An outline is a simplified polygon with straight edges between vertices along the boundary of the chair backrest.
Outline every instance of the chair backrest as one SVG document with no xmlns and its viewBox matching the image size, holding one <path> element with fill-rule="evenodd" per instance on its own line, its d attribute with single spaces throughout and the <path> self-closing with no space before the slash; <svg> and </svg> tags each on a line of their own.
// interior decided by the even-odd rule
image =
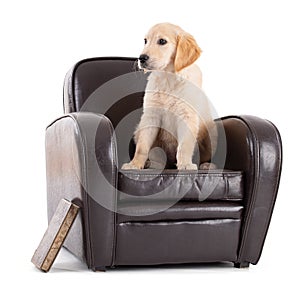
<svg viewBox="0 0 300 286">
<path fill-rule="evenodd" d="M 128 148 L 132 149 L 132 136 L 142 114 L 142 109 L 144 92 L 147 80 L 147 76 L 137 68 L 137 58 L 104 57 L 102 58 L 96 58 L 86 59 L 79 62 L 67 73 L 64 85 L 64 113 L 85 111 L 103 114 L 108 117 L 114 126 L 117 139 L 118 147 L 119 160 L 124 162 L 129 160 L 129 153 L 133 153 Z"/>
<path fill-rule="evenodd" d="M 101 58 L 96 58 L 86 59 L 79 62 L 67 73 L 64 85 L 64 113 L 86 111 L 101 113 L 107 116 L 112 122 L 114 126 L 125 116 L 132 111 L 142 107 L 145 86 L 147 77 L 137 70 L 137 58 L 106 57 Z"/>
</svg>

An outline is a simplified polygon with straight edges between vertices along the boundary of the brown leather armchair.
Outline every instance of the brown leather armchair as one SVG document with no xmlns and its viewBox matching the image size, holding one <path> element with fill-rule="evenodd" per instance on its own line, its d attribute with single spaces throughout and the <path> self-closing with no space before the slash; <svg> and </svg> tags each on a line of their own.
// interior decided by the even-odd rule
<svg viewBox="0 0 300 286">
<path fill-rule="evenodd" d="M 229 116 L 218 120 L 218 124 L 223 131 L 215 158 L 220 169 L 208 171 L 148 170 L 120 170 L 119 166 L 128 161 L 134 152 L 131 136 L 140 117 L 144 90 L 147 75 L 136 71 L 136 58 L 94 58 L 78 62 L 66 76 L 64 90 L 64 115 L 49 125 L 46 131 L 46 157 L 48 216 L 50 220 L 60 199 L 64 198 L 79 204 L 82 208 L 65 242 L 64 246 L 87 263 L 88 267 L 94 270 L 102 270 L 108 267 L 127 265 L 144 265 L 230 261 L 237 267 L 248 267 L 249 263 L 256 264 L 260 258 L 276 198 L 281 170 L 282 150 L 279 132 L 271 122 L 252 116 Z"/>
</svg>

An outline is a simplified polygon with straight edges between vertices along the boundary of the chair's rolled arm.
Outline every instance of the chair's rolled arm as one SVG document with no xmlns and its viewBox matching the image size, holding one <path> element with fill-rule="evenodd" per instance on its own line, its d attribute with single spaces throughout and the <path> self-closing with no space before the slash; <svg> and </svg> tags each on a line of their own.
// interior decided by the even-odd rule
<svg viewBox="0 0 300 286">
<path fill-rule="evenodd" d="M 66 241 L 65 246 L 78 256 L 86 260 L 89 267 L 94 269 L 114 265 L 115 223 L 117 168 L 117 153 L 114 132 L 112 125 L 108 118 L 103 115 L 85 112 L 65 114 L 49 125 L 46 130 L 46 161 L 47 183 L 48 218 L 51 218 L 60 199 L 64 198 L 72 201 L 76 200 L 82 207 L 81 215 L 75 222 L 71 230 L 73 232 Z"/>
<path fill-rule="evenodd" d="M 277 129 L 271 122 L 252 116 L 231 116 L 222 119 L 225 131 L 227 142 L 227 154 L 225 168 L 236 170 L 243 170 L 245 177 L 245 197 L 244 201 L 245 209 L 241 233 L 241 240 L 238 257 L 238 263 L 249 262 L 255 265 L 259 260 L 270 221 L 277 194 L 281 171 L 282 159 L 282 147 L 280 135 Z"/>
</svg>

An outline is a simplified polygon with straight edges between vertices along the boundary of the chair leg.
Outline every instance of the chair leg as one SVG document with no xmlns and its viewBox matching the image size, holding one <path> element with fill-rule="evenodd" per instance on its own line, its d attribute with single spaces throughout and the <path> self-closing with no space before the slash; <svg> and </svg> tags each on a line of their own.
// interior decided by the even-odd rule
<svg viewBox="0 0 300 286">
<path fill-rule="evenodd" d="M 237 268 L 248 268 L 250 263 L 248 262 L 236 262 L 238 263 L 234 263 L 234 267 Z"/>
<path fill-rule="evenodd" d="M 94 267 L 91 269 L 95 272 L 106 272 L 106 267 L 104 266 L 97 266 L 99 267 Z"/>
</svg>

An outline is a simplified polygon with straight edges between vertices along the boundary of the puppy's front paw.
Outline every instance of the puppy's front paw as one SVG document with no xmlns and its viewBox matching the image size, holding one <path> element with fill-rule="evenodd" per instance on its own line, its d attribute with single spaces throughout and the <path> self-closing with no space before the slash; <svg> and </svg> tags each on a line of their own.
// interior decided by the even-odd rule
<svg viewBox="0 0 300 286">
<path fill-rule="evenodd" d="M 177 164 L 177 169 L 180 170 L 198 170 L 198 168 L 196 164 L 195 164 L 189 163 L 191 164 Z"/>
<path fill-rule="evenodd" d="M 138 166 L 131 162 L 129 163 L 127 163 L 123 164 L 121 169 L 127 170 L 130 169 L 140 169 L 144 168 L 142 166 Z"/>
</svg>

